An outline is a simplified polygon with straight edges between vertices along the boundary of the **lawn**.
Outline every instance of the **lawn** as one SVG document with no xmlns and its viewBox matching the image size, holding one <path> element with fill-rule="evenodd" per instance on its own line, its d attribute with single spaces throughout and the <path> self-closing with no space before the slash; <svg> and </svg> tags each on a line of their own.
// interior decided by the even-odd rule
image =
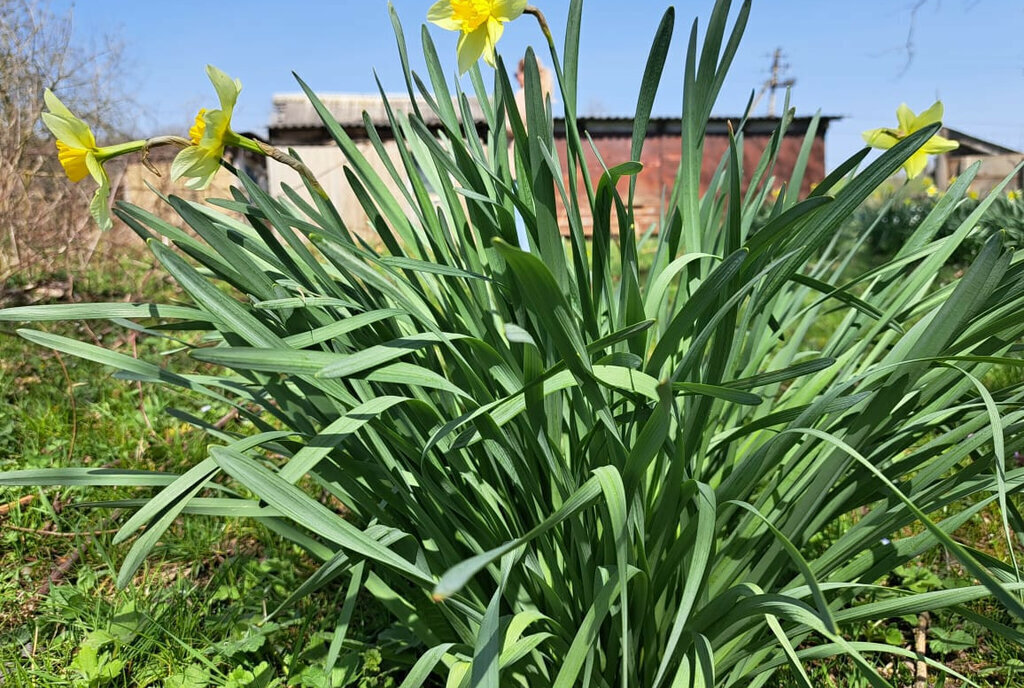
<svg viewBox="0 0 1024 688">
<path fill-rule="evenodd" d="M 113 535 L 132 508 L 89 508 L 88 502 L 146 497 L 146 493 L 118 488 L 0 488 L 0 686 L 170 686 L 323 685 L 321 665 L 336 620 L 332 612 L 339 590 L 328 587 L 268 621 L 265 617 L 315 569 L 313 560 L 251 519 L 225 520 L 195 516 L 178 520 L 161 539 L 149 560 L 123 591 L 115 589 L 114 576 L 131 543 L 112 546 Z M 175 408 L 230 431 L 235 420 L 175 390 L 118 379 L 101 365 L 30 345 L 7 328 L 0 335 L 0 387 L 5 397 L 0 409 L 0 470 L 63 466 L 114 467 L 140 470 L 183 471 L 206 457 L 207 434 L 195 429 Z M 133 258 L 96 266 L 76 276 L 74 300 L 141 300 L 173 298 L 175 290 L 166 275 Z M 50 331 L 101 343 L 115 351 L 153 360 L 169 349 L 166 340 L 103 323 L 49 327 Z M 376 646 L 352 643 L 352 651 L 335 671 L 337 680 L 354 679 L 366 686 L 389 685 Z M 371 640 L 383 623 L 377 610 L 360 607 L 351 623 Z M 41 292 L 16 283 L 7 285 L 8 299 Z M 47 284 L 67 285 L 63 275 L 55 275 Z"/>
</svg>

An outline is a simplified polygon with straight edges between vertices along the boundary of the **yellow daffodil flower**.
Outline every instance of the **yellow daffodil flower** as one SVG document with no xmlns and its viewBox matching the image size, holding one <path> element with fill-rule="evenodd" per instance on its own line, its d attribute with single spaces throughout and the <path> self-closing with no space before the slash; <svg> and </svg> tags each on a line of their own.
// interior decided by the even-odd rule
<svg viewBox="0 0 1024 688">
<path fill-rule="evenodd" d="M 97 146 L 95 138 L 89 126 L 73 114 L 48 88 L 44 94 L 44 101 L 49 111 L 42 114 L 43 123 L 55 137 L 59 160 L 69 179 L 76 183 L 88 176 L 92 176 L 99 186 L 90 204 L 90 212 L 101 229 L 106 230 L 113 226 L 109 211 L 110 180 L 102 165 L 103 161 L 116 154 L 114 148 L 101 148 Z"/>
<path fill-rule="evenodd" d="M 445 29 L 460 32 L 457 46 L 458 66 L 460 74 L 464 73 L 482 56 L 489 65 L 495 66 L 495 47 L 503 32 L 505 23 L 518 18 L 527 6 L 526 0 L 438 0 L 428 11 L 428 20 Z"/>
<path fill-rule="evenodd" d="M 172 179 L 186 178 L 185 187 L 196 190 L 206 189 L 221 166 L 225 145 L 238 145 L 240 137 L 231 130 L 230 122 L 234 107 L 242 87 L 239 80 L 233 79 L 212 65 L 207 65 L 207 73 L 217 93 L 220 103 L 220 110 L 200 110 L 189 133 L 191 145 L 179 152 L 172 164 L 171 173 Z"/>
<path fill-rule="evenodd" d="M 1015 202 L 1020 200 L 1024 194 L 1020 189 L 1012 190 L 1006 193 L 1008 201 Z"/>
<path fill-rule="evenodd" d="M 868 145 L 875 148 L 888 149 L 911 134 L 934 123 L 941 121 L 943 114 L 943 105 L 938 101 L 918 116 L 905 104 L 901 104 L 897 111 L 898 129 L 880 128 L 863 132 L 862 137 Z M 908 178 L 913 178 L 921 174 L 925 169 L 929 155 L 944 153 L 957 148 L 958 143 L 936 135 L 931 138 L 906 161 L 903 166 Z"/>
<path fill-rule="evenodd" d="M 925 190 L 926 194 L 929 198 L 933 198 L 939 195 L 939 190 L 936 185 L 933 183 L 927 186 Z"/>
</svg>

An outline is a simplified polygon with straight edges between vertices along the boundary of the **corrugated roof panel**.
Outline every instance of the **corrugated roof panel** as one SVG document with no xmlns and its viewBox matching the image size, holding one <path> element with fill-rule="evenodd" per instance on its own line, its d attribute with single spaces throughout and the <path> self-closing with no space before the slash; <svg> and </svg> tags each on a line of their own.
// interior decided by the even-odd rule
<svg viewBox="0 0 1024 688">
<path fill-rule="evenodd" d="M 317 94 L 340 125 L 348 127 L 361 127 L 363 123 L 363 112 L 367 113 L 375 126 L 388 126 L 389 122 L 384 103 L 378 94 Z M 273 96 L 273 109 L 269 128 L 304 128 L 321 126 L 321 120 L 313 106 L 304 94 L 278 94 Z M 409 95 L 389 94 L 387 100 L 395 114 L 407 114 L 413 112 L 413 103 Z M 439 118 L 432 113 L 424 100 L 418 98 L 417 102 L 423 115 L 425 123 L 429 125 L 439 124 Z M 476 123 L 484 122 L 482 111 L 476 98 L 468 98 L 470 109 Z M 458 102 L 455 111 L 459 111 Z"/>
</svg>

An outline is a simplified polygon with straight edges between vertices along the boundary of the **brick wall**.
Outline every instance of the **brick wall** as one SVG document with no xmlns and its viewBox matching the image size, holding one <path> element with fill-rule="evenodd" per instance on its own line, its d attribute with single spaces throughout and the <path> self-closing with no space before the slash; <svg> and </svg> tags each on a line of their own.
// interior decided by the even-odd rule
<svg viewBox="0 0 1024 688">
<path fill-rule="evenodd" d="M 641 155 L 642 171 L 638 174 L 634 202 L 636 231 L 645 233 L 652 223 L 657 223 L 674 183 L 682 152 L 681 136 L 674 134 L 655 134 L 646 139 Z M 630 160 L 631 135 L 607 135 L 592 139 L 605 166 L 596 156 L 588 142 L 584 141 L 586 165 L 595 187 L 606 166 L 610 168 Z M 802 134 L 783 137 L 774 172 L 776 188 L 791 177 L 803 142 Z M 701 177 L 701 192 L 705 191 L 722 158 L 728 154 L 728 137 L 723 135 L 710 135 L 706 138 Z M 771 138 L 769 134 L 747 134 L 744 139 L 743 162 L 743 191 L 756 168 Z M 804 195 L 825 176 L 824 149 L 824 138 L 819 136 L 814 139 L 800 192 Z M 563 164 L 563 183 L 569 188 L 564 166 L 566 158 L 566 140 L 561 138 L 557 140 L 558 155 Z M 581 207 L 587 208 L 586 190 L 579 183 L 579 196 Z M 587 215 L 583 218 L 585 231 L 590 234 L 591 218 Z M 625 195 L 629 180 L 621 179 L 618 188 Z M 563 213 L 563 230 L 567 229 Z M 613 217 L 613 232 L 616 225 Z"/>
</svg>

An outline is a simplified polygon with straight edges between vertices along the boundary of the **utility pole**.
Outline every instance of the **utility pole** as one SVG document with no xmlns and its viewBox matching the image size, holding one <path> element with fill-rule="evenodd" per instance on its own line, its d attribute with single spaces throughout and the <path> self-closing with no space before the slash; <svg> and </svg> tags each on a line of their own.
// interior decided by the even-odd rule
<svg viewBox="0 0 1024 688">
<path fill-rule="evenodd" d="M 767 117 L 775 117 L 776 91 L 782 88 L 790 88 L 796 84 L 795 78 L 781 79 L 782 74 L 790 65 L 783 63 L 783 54 L 781 48 L 776 48 L 773 53 L 769 79 L 765 81 L 751 106 L 752 112 L 766 91 L 770 92 L 767 108 Z"/>
</svg>

